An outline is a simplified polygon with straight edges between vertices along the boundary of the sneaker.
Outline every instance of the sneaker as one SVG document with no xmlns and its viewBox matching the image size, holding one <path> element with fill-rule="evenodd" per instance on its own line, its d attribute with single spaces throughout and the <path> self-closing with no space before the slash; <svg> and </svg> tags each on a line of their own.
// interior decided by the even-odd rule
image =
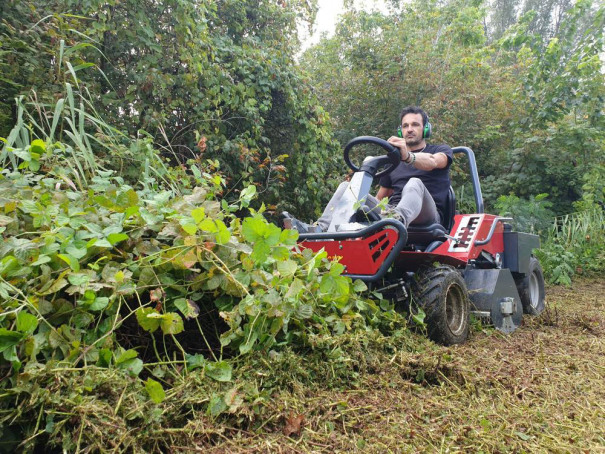
<svg viewBox="0 0 605 454">
<path fill-rule="evenodd" d="M 393 207 L 391 207 L 387 206 L 381 213 L 382 217 L 385 218 L 389 218 L 394 219 L 399 221 L 406 226 L 407 226 L 406 220 L 404 216 Z"/>
<path fill-rule="evenodd" d="M 291 229 L 296 230 L 300 233 L 318 233 L 324 231 L 318 226 L 310 225 L 299 220 L 290 215 L 288 212 L 282 212 L 281 217 L 283 225 L 285 229 Z"/>
</svg>

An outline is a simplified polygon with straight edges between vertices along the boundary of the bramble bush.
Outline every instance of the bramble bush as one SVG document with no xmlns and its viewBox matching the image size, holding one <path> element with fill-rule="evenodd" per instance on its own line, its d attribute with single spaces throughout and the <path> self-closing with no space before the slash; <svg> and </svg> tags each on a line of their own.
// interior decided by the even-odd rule
<svg viewBox="0 0 605 454">
<path fill-rule="evenodd" d="M 214 161 L 189 160 L 186 167 L 167 167 L 147 139 L 131 140 L 84 110 L 88 100 L 68 84 L 64 95 L 54 107 L 18 104 L 19 122 L 6 140 L 0 159 L 0 233 L 3 239 L 0 248 L 0 367 L 5 391 L 0 406 L 5 409 L 16 408 L 14 388 L 22 378 L 48 369 L 85 370 L 89 368 L 115 370 L 146 380 L 145 389 L 151 401 L 160 402 L 166 398 L 166 391 L 194 372 L 219 383 L 230 382 L 234 373 L 233 360 L 257 351 L 278 351 L 283 348 L 330 348 L 332 336 L 355 330 L 380 329 L 388 331 L 405 326 L 389 302 L 368 300 L 364 283 L 342 276 L 343 265 L 328 260 L 325 252 L 316 253 L 296 247 L 298 232 L 279 228 L 264 219 L 264 205 L 257 211 L 249 206 L 256 196 L 256 186 L 249 184 L 231 204 L 221 197 L 226 184 Z M 37 430 L 27 418 L 21 419 L 9 410 L 1 414 L 3 424 L 9 421 L 13 432 L 31 435 Z M 205 408 L 213 417 L 229 409 L 227 393 L 207 397 Z M 124 178 L 121 169 L 140 176 L 135 184 Z"/>
</svg>

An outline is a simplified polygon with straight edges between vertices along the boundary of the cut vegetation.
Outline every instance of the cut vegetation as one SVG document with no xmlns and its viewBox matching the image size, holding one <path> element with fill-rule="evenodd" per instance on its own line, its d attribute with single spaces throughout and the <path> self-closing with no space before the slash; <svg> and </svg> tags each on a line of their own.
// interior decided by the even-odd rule
<svg viewBox="0 0 605 454">
<path fill-rule="evenodd" d="M 510 337 L 476 324 L 468 343 L 452 347 L 437 346 L 420 334 L 385 337 L 373 333 L 341 336 L 340 344 L 327 353 L 322 349 L 293 352 L 289 350 L 240 363 L 233 383 L 208 383 L 200 372 L 193 372 L 167 393 L 164 402 L 155 405 L 133 381 L 114 370 L 94 368 L 70 370 L 45 368 L 22 377 L 22 386 L 11 391 L 21 395 L 13 421 L 37 415 L 40 423 L 30 442 L 50 441 L 77 450 L 77 446 L 119 452 L 159 451 L 221 453 L 266 452 L 527 452 L 598 452 L 605 448 L 605 315 L 605 279 L 580 281 L 572 288 L 548 287 L 548 308 L 541 316 L 524 318 L 524 325 Z M 203 410 L 208 401 L 228 389 L 229 401 L 220 403 L 225 413 L 216 419 Z M 24 385 L 34 382 L 39 383 L 31 388 Z"/>
</svg>

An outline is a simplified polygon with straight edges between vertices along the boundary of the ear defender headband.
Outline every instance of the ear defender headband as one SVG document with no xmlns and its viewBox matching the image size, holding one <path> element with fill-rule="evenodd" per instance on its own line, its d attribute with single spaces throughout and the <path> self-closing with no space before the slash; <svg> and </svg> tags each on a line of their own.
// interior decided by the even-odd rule
<svg viewBox="0 0 605 454">
<path fill-rule="evenodd" d="M 432 131 L 432 126 L 429 120 L 428 121 L 428 116 L 423 116 L 424 127 L 423 130 L 423 134 L 422 138 L 427 139 L 431 137 Z M 401 125 L 400 125 L 397 130 L 397 134 L 399 138 L 403 138 L 403 133 Z"/>
</svg>

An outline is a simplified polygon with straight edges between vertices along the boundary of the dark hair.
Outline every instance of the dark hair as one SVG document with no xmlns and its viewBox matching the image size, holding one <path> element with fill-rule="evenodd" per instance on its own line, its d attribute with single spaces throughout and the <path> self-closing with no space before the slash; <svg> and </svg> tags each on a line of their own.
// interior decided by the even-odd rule
<svg viewBox="0 0 605 454">
<path fill-rule="evenodd" d="M 428 116 L 424 110 L 419 107 L 415 106 L 408 106 L 403 109 L 400 114 L 400 121 L 399 123 L 401 124 L 403 117 L 408 114 L 420 114 L 422 118 L 423 124 L 423 128 L 428 122 L 429 124 L 429 120 Z"/>
</svg>

